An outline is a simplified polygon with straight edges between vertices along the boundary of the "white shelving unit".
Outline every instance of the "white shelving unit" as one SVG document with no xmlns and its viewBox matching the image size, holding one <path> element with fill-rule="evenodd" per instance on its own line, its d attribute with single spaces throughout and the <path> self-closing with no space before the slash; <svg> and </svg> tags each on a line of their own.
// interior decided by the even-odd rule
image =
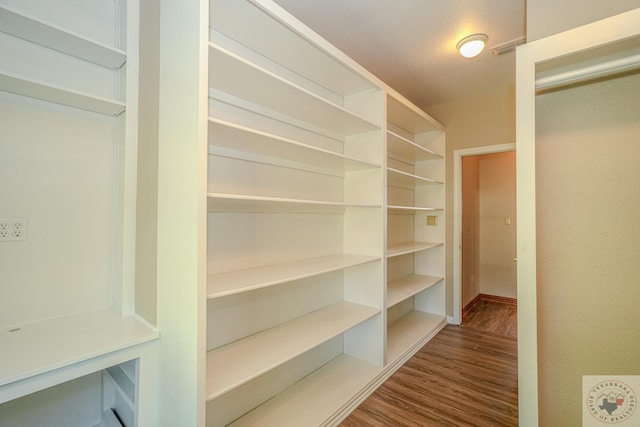
<svg viewBox="0 0 640 427">
<path fill-rule="evenodd" d="M 303 399 L 305 413 L 312 402 L 333 400 L 338 406 L 319 411 L 305 422 L 319 425 L 362 391 L 359 387 L 335 387 L 346 363 L 361 374 L 359 383 L 366 384 L 376 377 L 383 362 L 383 337 L 381 272 L 383 264 L 380 232 L 383 218 L 382 183 L 383 117 L 381 88 L 296 32 L 273 10 L 263 10 L 260 3 L 211 0 L 210 4 L 208 158 L 208 276 L 206 384 L 207 425 L 250 425 L 255 422 L 280 425 L 290 422 L 292 408 Z M 290 51 L 305 43 L 302 57 L 291 58 Z M 318 70 L 332 70 L 333 76 L 318 75 Z M 263 34 L 273 38 L 266 46 Z"/>
<path fill-rule="evenodd" d="M 0 181 L 13 183 L 2 188 L 0 218 L 26 218 L 27 240 L 0 244 L 5 295 L 0 301 L 0 422 L 26 422 L 29 426 L 74 424 L 93 425 L 104 420 L 103 398 L 111 394 L 114 401 L 130 399 L 126 426 L 138 425 L 137 398 L 122 394 L 120 378 L 110 380 L 114 387 L 103 397 L 101 372 L 116 371 L 126 356 L 130 363 L 136 396 L 138 365 L 149 354 L 141 347 L 158 336 L 155 330 L 135 315 L 133 308 L 133 263 L 135 211 L 137 104 L 137 0 L 112 1 L 92 0 L 79 6 L 71 0 L 52 4 L 39 0 L 1 0 L 0 9 L 0 124 L 4 133 L 0 156 Z M 38 396 L 51 395 L 47 399 L 71 404 L 68 411 L 56 411 L 54 418 L 39 409 Z M 91 402 L 83 401 L 91 411 L 72 410 L 75 393 L 93 397 Z"/>
<path fill-rule="evenodd" d="M 386 360 L 388 365 L 397 366 L 403 362 L 444 326 L 446 309 L 445 268 L 445 219 L 444 148 L 445 138 L 444 129 L 424 113 L 394 94 L 390 92 L 387 97 L 387 245 L 387 347 Z"/>
<path fill-rule="evenodd" d="M 0 7 L 0 22 L 3 34 L 3 45 L 12 61 L 3 61 L 4 66 L 0 74 L 0 90 L 103 114 L 120 115 L 125 109 L 125 103 L 119 99 L 118 88 L 114 88 L 110 94 L 93 93 L 57 83 L 58 76 L 49 74 L 50 80 L 41 80 L 30 77 L 36 67 L 32 67 L 30 62 L 24 62 L 23 54 L 36 52 L 46 59 L 50 55 L 46 50 L 59 53 L 69 58 L 59 58 L 56 65 L 62 64 L 71 67 L 70 62 L 75 58 L 97 65 L 104 70 L 96 69 L 93 76 L 104 81 L 99 84 L 109 85 L 108 79 L 114 82 L 118 79 L 119 69 L 126 63 L 126 53 L 118 48 L 110 46 L 83 35 L 66 30 L 56 24 L 30 16 L 29 4 L 23 6 L 27 11 L 22 13 L 2 3 Z M 28 48 L 24 49 L 23 43 L 28 43 Z M 33 5 L 38 2 L 28 2 Z M 29 52 L 19 52 L 23 49 Z"/>
<path fill-rule="evenodd" d="M 163 419 L 177 424 L 186 419 L 207 426 L 263 426 L 336 425 L 445 324 L 444 245 L 444 128 L 270 0 L 210 0 L 206 2 L 167 0 L 162 3 L 162 17 L 180 17 L 161 21 L 161 54 L 165 70 L 160 86 L 160 195 L 159 251 L 171 266 L 159 274 L 160 302 L 159 319 L 172 361 L 163 367 L 183 387 L 171 393 L 194 396 L 205 414 L 194 413 L 190 400 L 163 412 Z M 437 226 L 425 226 L 427 215 L 437 217 Z M 183 233 L 175 233 L 175 223 L 184 223 Z M 189 367 L 188 382 L 178 367 Z"/>
</svg>

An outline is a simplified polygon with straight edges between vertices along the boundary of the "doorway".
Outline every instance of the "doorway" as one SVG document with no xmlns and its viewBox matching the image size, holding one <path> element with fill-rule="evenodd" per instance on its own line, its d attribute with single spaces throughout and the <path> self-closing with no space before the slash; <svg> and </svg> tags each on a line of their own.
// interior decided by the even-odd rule
<svg viewBox="0 0 640 427">
<path fill-rule="evenodd" d="M 453 312 L 452 324 L 462 324 L 462 310 L 475 299 L 486 296 L 501 297 L 515 301 L 515 221 L 515 177 L 510 178 L 514 182 L 507 183 L 506 188 L 513 187 L 513 194 L 509 195 L 499 194 L 506 187 L 499 182 L 502 174 L 495 170 L 503 162 L 512 161 L 515 166 L 515 143 L 473 148 L 454 151 L 453 204 Z M 472 194 L 467 203 L 467 212 L 464 216 L 463 189 L 463 158 L 468 158 L 468 166 L 476 168 L 478 177 L 476 183 L 478 191 L 477 195 Z M 476 215 L 472 221 L 463 227 L 463 217 Z M 464 261 L 469 261 L 463 266 L 463 246 L 468 249 Z M 505 201 L 512 198 L 514 202 L 512 207 L 505 206 Z M 463 228 L 468 229 L 463 234 Z"/>
</svg>

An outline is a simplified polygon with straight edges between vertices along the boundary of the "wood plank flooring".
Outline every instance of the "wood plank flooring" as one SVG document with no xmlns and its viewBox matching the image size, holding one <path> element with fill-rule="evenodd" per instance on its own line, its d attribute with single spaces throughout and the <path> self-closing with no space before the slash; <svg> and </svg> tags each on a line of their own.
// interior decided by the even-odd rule
<svg viewBox="0 0 640 427">
<path fill-rule="evenodd" d="M 388 427 L 467 426 L 489 427 L 518 425 L 517 358 L 517 341 L 515 337 L 515 318 L 510 315 L 516 306 L 502 307 L 509 316 L 499 318 L 514 325 L 502 326 L 500 321 L 486 319 L 489 307 L 484 305 L 476 309 L 484 314 L 466 318 L 463 326 L 448 325 L 419 351 L 339 425 L 343 427 L 382 426 Z M 504 334 L 489 332 L 485 329 L 501 330 Z"/>
<path fill-rule="evenodd" d="M 485 300 L 481 300 L 473 305 L 463 318 L 463 325 L 470 328 L 507 336 L 517 338 L 517 309 L 516 305 Z"/>
</svg>

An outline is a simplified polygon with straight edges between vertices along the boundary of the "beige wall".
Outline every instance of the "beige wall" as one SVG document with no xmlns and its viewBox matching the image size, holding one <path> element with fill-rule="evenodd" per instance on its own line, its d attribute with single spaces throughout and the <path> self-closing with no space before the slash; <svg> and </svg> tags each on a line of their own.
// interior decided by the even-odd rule
<svg viewBox="0 0 640 427">
<path fill-rule="evenodd" d="M 479 287 L 479 217 L 479 184 L 478 180 L 479 176 L 478 170 L 479 156 L 467 156 L 462 158 L 462 258 L 461 262 L 462 266 L 461 284 L 462 290 L 462 308 L 466 307 L 480 292 Z"/>
<path fill-rule="evenodd" d="M 516 198 L 515 151 L 479 156 L 478 172 L 479 180 L 479 232 L 480 236 L 479 259 L 479 293 L 511 298 L 516 298 L 517 288 L 517 266 L 514 260 L 516 256 Z"/>
<path fill-rule="evenodd" d="M 640 91 L 640 75 L 630 76 L 538 96 L 536 102 L 537 261 L 539 389 L 540 425 L 581 425 L 581 383 L 583 375 L 640 374 L 640 280 L 640 222 L 636 219 L 640 208 L 640 105 L 636 96 Z"/>
<path fill-rule="evenodd" d="M 483 94 L 458 102 L 433 106 L 425 109 L 431 115 L 446 126 L 446 170 L 447 194 L 446 198 L 447 226 L 446 246 L 447 250 L 447 269 L 446 273 L 447 293 L 447 315 L 452 316 L 453 307 L 453 226 L 453 169 L 452 164 L 453 154 L 455 150 L 509 143 L 515 142 L 515 89 L 511 88 L 507 90 Z"/>
<path fill-rule="evenodd" d="M 615 0 L 599 1 L 567 0 L 562 1 L 554 0 L 527 1 L 527 38 L 529 42 L 601 19 L 640 7 L 640 0 Z"/>
<path fill-rule="evenodd" d="M 502 152 L 493 154 L 468 156 L 462 157 L 462 270 L 461 279 L 463 308 L 479 294 L 493 295 L 511 298 L 516 298 L 517 286 L 516 281 L 517 266 L 514 261 L 516 249 L 515 152 Z M 510 224 L 505 224 L 505 218 L 509 219 Z"/>
</svg>

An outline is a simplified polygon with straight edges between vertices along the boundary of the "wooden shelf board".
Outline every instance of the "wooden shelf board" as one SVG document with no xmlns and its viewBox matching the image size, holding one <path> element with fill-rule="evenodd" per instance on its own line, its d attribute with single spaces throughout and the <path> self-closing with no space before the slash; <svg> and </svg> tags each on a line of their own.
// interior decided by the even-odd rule
<svg viewBox="0 0 640 427">
<path fill-rule="evenodd" d="M 387 168 L 388 173 L 387 184 L 391 186 L 413 189 L 423 186 L 432 185 L 440 185 L 444 184 L 443 182 L 423 177 L 405 172 L 392 168 Z"/>
<path fill-rule="evenodd" d="M 380 258 L 368 256 L 347 254 L 337 254 L 285 263 L 207 275 L 207 288 L 208 298 L 215 298 L 266 287 L 322 274 L 378 260 Z"/>
<path fill-rule="evenodd" d="M 339 153 L 333 152 L 315 147 L 296 141 L 214 118 L 209 118 L 210 154 L 215 154 L 214 147 L 220 147 L 232 150 L 242 151 L 263 156 L 275 157 L 281 160 L 344 173 L 345 172 L 376 168 L 380 166 Z"/>
<path fill-rule="evenodd" d="M 426 338 L 432 335 L 443 327 L 446 323 L 446 316 L 417 311 L 412 311 L 387 327 L 387 364 L 392 364 L 399 358 L 406 354 L 414 347 L 421 344 Z"/>
<path fill-rule="evenodd" d="M 371 208 L 380 208 L 382 205 L 358 204 L 352 204 L 340 202 L 335 202 L 286 198 L 243 195 L 215 193 L 208 193 L 208 210 L 211 212 L 296 212 L 339 213 L 344 212 L 346 208 L 350 207 Z"/>
<path fill-rule="evenodd" d="M 0 90 L 12 93 L 81 109 L 109 115 L 118 115 L 125 111 L 125 104 L 120 101 L 99 97 L 84 93 L 75 91 L 69 89 L 6 73 L 0 73 Z"/>
<path fill-rule="evenodd" d="M 413 164 L 419 161 L 436 160 L 442 159 L 444 157 L 392 131 L 388 130 L 387 133 L 387 148 L 390 157 L 396 157 L 406 162 Z"/>
<path fill-rule="evenodd" d="M 400 244 L 392 245 L 387 248 L 387 256 L 388 258 L 417 252 L 433 248 L 438 246 L 442 246 L 444 243 L 432 242 L 406 242 Z"/>
<path fill-rule="evenodd" d="M 206 361 L 207 378 L 206 382 L 207 400 L 210 400 L 241 385 L 315 347 L 378 314 L 379 309 L 347 302 L 340 302 L 315 311 L 283 324 L 252 335 L 235 342 L 207 352 Z"/>
<path fill-rule="evenodd" d="M 339 411 L 372 382 L 382 372 L 381 368 L 350 356 L 343 354 L 325 365 L 231 424 L 230 427 L 285 427 L 316 426 L 325 425 L 331 416 Z"/>
<path fill-rule="evenodd" d="M 387 307 L 392 306 L 425 290 L 443 280 L 443 278 L 434 276 L 426 275 L 414 274 L 389 283 L 387 285 Z"/>
<path fill-rule="evenodd" d="M 154 339 L 158 337 L 158 332 L 148 327 L 133 316 L 123 317 L 109 309 L 104 309 L 66 316 L 34 323 L 16 326 L 0 330 L 0 346 L 3 350 L 0 354 L 0 386 L 82 361 Z"/>
<path fill-rule="evenodd" d="M 209 82 L 215 82 L 214 89 L 236 96 L 274 111 L 278 112 L 337 134 L 345 136 L 378 129 L 380 127 L 365 119 L 300 87 L 225 50 L 210 43 L 209 53 Z"/>
<path fill-rule="evenodd" d="M 52 24 L 22 14 L 5 7 L 0 7 L 0 30 L 8 34 L 29 41 L 102 66 L 116 69 L 121 67 L 126 62 L 126 53 L 120 50 L 71 32 Z"/>
</svg>

